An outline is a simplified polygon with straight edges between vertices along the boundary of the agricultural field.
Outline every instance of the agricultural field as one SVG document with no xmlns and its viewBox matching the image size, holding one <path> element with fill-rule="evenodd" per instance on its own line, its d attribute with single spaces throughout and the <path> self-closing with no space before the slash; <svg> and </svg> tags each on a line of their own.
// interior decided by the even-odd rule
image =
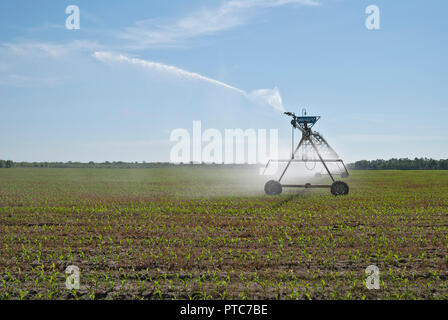
<svg viewBox="0 0 448 320">
<path fill-rule="evenodd" d="M 347 181 L 350 187 L 349 196 L 333 197 L 328 190 L 291 190 L 279 196 L 265 196 L 263 190 L 264 181 L 254 170 L 232 168 L 179 167 L 155 169 L 0 169 L 0 299 L 448 299 L 448 171 L 353 171 Z M 72 264 L 80 268 L 80 288 L 67 290 L 65 269 Z M 366 268 L 374 264 L 380 269 L 380 289 L 366 289 Z"/>
</svg>

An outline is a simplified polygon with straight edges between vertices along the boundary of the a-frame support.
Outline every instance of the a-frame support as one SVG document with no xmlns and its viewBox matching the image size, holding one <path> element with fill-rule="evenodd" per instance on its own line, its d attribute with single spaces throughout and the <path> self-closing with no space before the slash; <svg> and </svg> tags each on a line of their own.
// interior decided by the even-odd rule
<svg viewBox="0 0 448 320">
<path fill-rule="evenodd" d="M 317 132 L 313 132 L 311 128 L 320 117 L 305 117 L 307 116 L 298 117 L 294 113 L 284 113 L 294 118 L 291 122 L 293 129 L 299 129 L 302 133 L 302 138 L 292 153 L 290 158 L 285 160 L 269 160 L 264 169 L 263 173 L 264 175 L 271 162 L 287 162 L 286 166 L 283 170 L 278 180 L 270 180 L 265 187 L 266 194 L 277 194 L 281 191 L 281 187 L 294 187 L 317 188 L 332 188 L 332 193 L 336 195 L 348 193 L 348 187 L 346 183 L 339 181 L 335 181 L 334 176 L 327 165 L 327 162 L 341 163 L 344 170 L 340 173 L 342 177 L 348 177 L 349 175 L 348 171 L 343 161 L 338 156 L 325 139 Z M 312 185 L 308 183 L 300 185 L 281 184 L 281 181 L 292 162 L 321 162 L 333 183 L 332 185 Z M 295 156 L 299 149 L 305 145 L 305 143 L 311 145 L 314 151 L 317 155 L 318 159 L 295 159 Z M 325 159 L 318 147 L 328 152 L 323 152 L 330 155 L 331 159 Z"/>
</svg>

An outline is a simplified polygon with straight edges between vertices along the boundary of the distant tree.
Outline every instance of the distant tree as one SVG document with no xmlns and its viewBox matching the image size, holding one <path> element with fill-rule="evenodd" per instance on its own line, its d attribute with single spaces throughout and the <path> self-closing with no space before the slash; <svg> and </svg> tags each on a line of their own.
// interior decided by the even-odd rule
<svg viewBox="0 0 448 320">
<path fill-rule="evenodd" d="M 4 160 L 0 160 L 0 168 L 4 168 L 6 164 L 6 161 Z"/>
<path fill-rule="evenodd" d="M 14 165 L 12 160 L 7 160 L 5 164 L 5 168 L 12 168 L 13 166 Z"/>
</svg>

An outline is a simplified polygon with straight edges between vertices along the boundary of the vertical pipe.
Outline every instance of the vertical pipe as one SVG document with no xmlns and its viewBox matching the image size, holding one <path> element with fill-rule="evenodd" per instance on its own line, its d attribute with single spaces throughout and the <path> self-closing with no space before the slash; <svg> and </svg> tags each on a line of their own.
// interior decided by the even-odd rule
<svg viewBox="0 0 448 320">
<path fill-rule="evenodd" d="M 294 126 L 292 126 L 292 139 L 291 150 L 292 154 L 291 158 L 294 159 Z"/>
<path fill-rule="evenodd" d="M 320 160 L 324 166 L 333 182 L 335 181 L 325 162 L 321 156 L 318 150 L 313 142 L 311 138 L 309 138 L 309 140 L 311 144 L 318 156 Z"/>
</svg>

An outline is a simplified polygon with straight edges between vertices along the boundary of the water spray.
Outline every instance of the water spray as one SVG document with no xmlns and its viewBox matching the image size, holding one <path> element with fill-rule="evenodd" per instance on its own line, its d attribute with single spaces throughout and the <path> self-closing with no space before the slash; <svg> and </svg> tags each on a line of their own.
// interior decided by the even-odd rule
<svg viewBox="0 0 448 320">
<path fill-rule="evenodd" d="M 114 62 L 123 63 L 140 66 L 144 68 L 154 70 L 154 71 L 168 73 L 178 77 L 200 80 L 210 83 L 217 86 L 220 86 L 238 93 L 255 102 L 268 105 L 281 112 L 285 111 L 283 105 L 282 99 L 278 88 L 276 86 L 272 89 L 259 89 L 248 92 L 218 80 L 207 77 L 197 73 L 188 71 L 174 66 L 152 61 L 129 57 L 122 54 L 116 54 L 109 52 L 94 52 L 92 56 L 103 62 Z"/>
</svg>

